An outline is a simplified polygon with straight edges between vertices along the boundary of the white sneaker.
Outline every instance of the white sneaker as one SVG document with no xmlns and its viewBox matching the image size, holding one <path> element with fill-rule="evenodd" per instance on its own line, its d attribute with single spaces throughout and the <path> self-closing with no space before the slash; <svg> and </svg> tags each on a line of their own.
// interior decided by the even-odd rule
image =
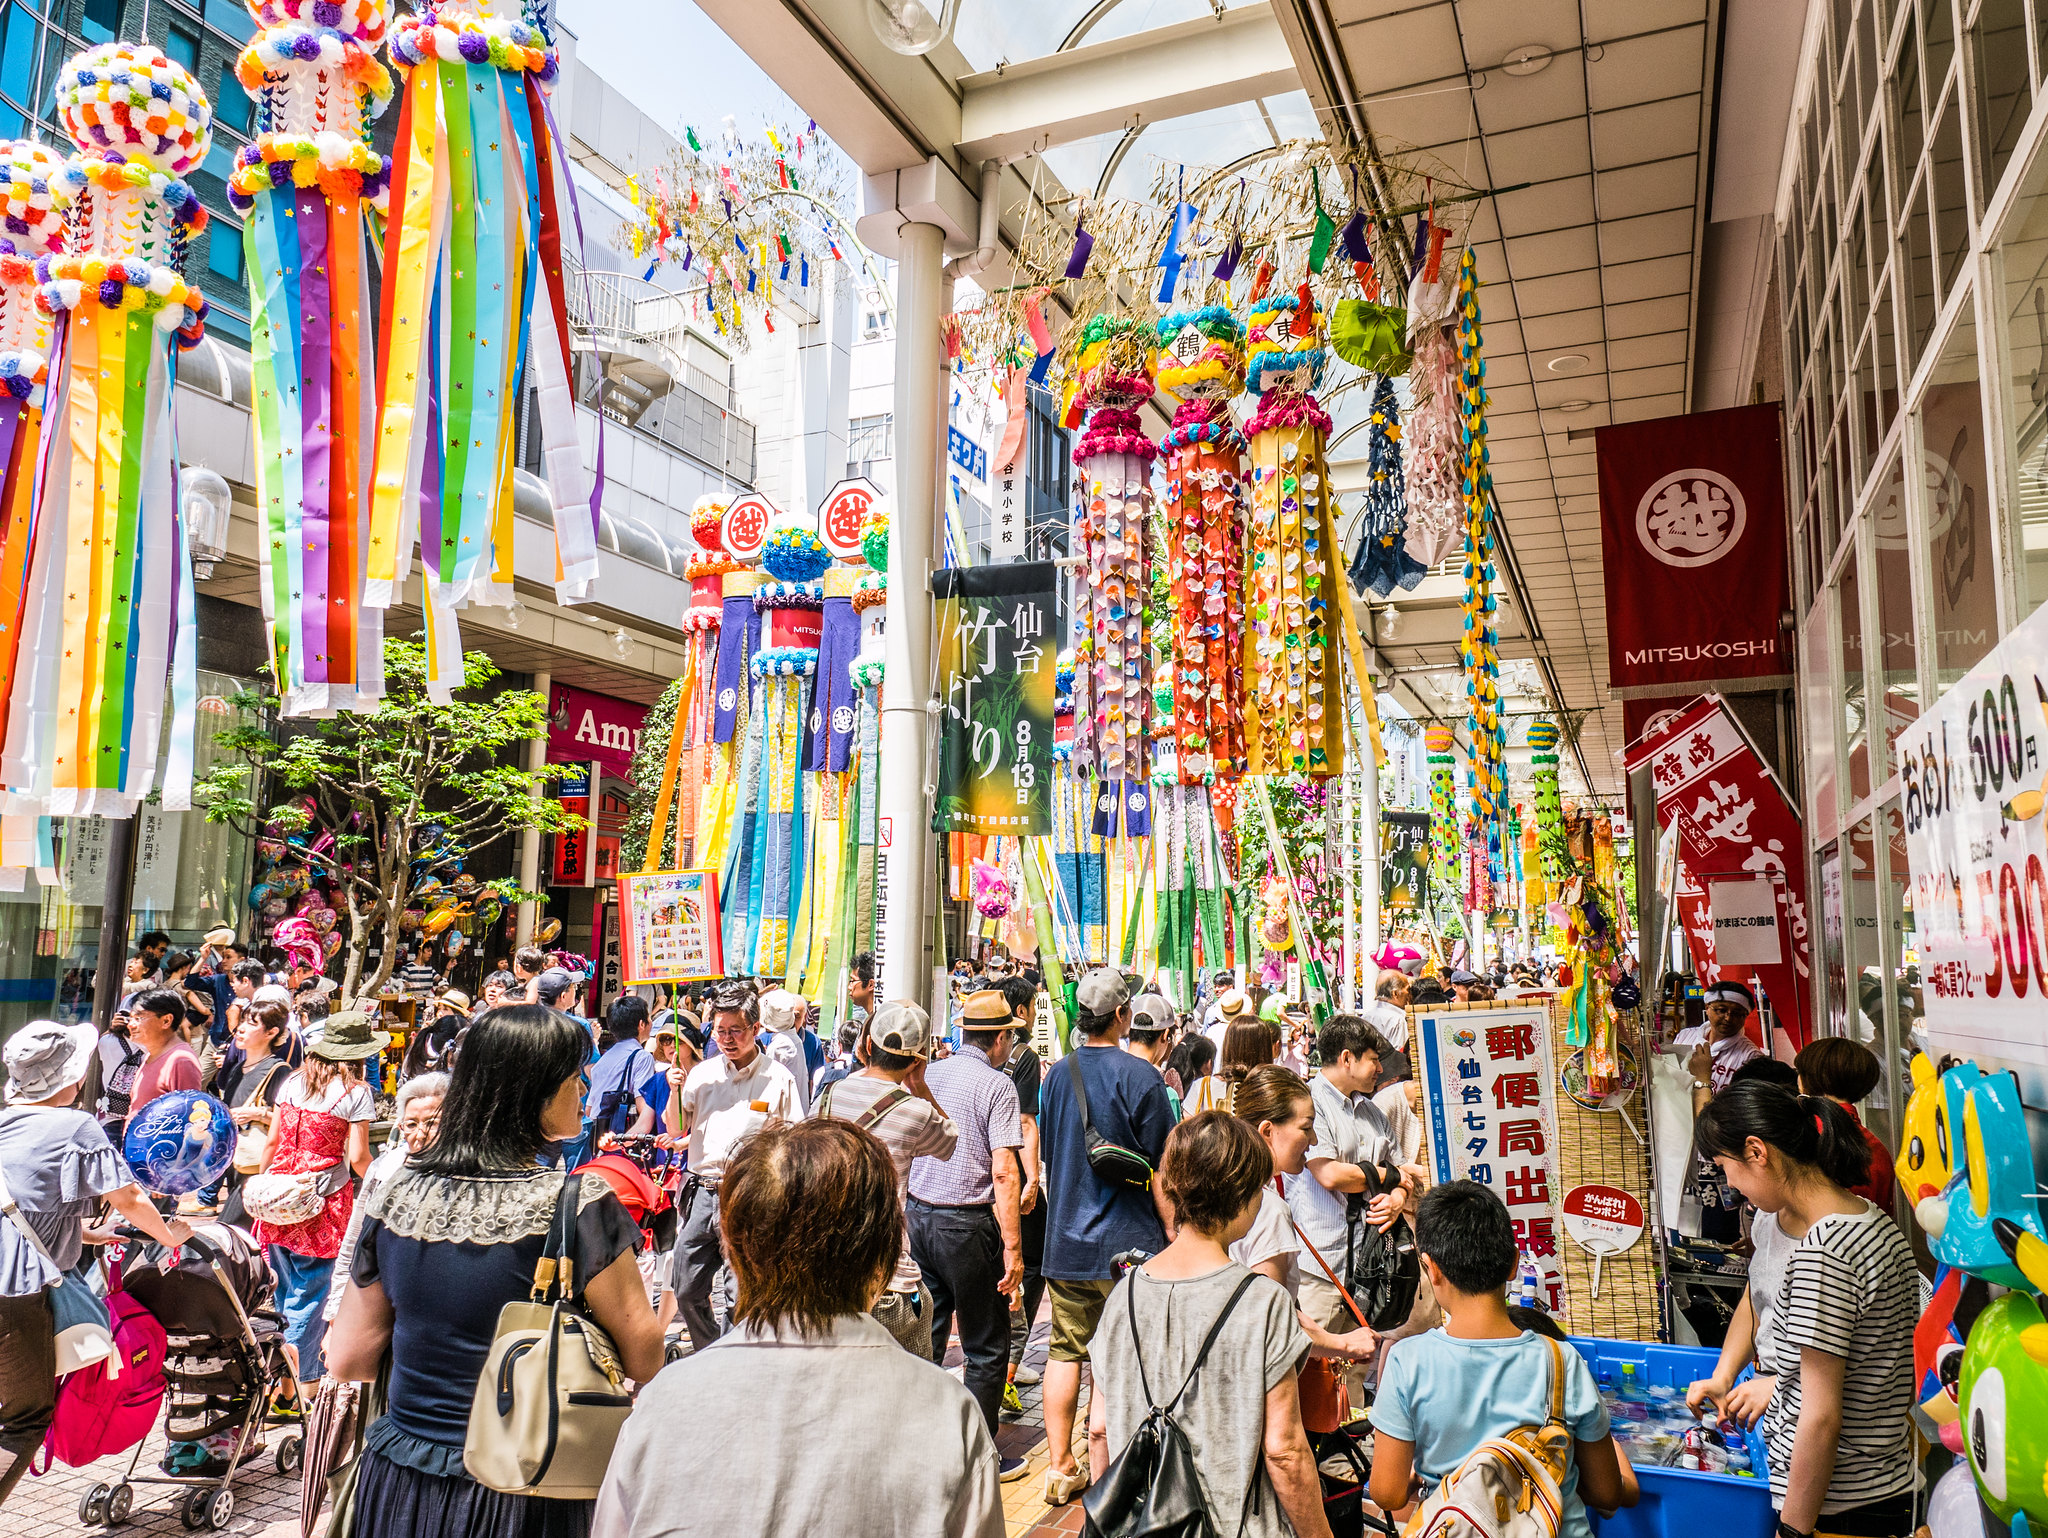
<svg viewBox="0 0 2048 1538">
<path fill-rule="evenodd" d="M 1021 1387 L 1035 1386 L 1042 1382 L 1042 1373 L 1037 1369 L 1020 1364 L 1012 1376 L 1011 1381 Z"/>
</svg>

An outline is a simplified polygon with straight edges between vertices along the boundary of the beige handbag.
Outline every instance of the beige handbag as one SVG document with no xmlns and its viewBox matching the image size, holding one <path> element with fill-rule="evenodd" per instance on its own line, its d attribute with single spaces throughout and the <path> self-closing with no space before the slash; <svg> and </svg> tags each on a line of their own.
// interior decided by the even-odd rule
<svg viewBox="0 0 2048 1538">
<path fill-rule="evenodd" d="M 235 1171 L 248 1177 L 261 1173 L 273 1132 L 275 1109 L 271 1096 L 279 1074 L 290 1072 L 284 1063 L 276 1063 L 265 1081 L 245 1104 L 259 1106 L 271 1112 L 271 1117 L 263 1123 L 243 1127 L 238 1131 L 232 1166 Z"/>
<path fill-rule="evenodd" d="M 505 1304 L 475 1392 L 464 1447 L 464 1468 L 481 1484 L 500 1493 L 589 1500 L 598 1494 L 618 1435 L 633 1406 L 620 1360 L 609 1336 L 573 1304 L 579 1175 L 566 1174 L 550 1232 L 536 1269 L 529 1301 Z"/>
</svg>

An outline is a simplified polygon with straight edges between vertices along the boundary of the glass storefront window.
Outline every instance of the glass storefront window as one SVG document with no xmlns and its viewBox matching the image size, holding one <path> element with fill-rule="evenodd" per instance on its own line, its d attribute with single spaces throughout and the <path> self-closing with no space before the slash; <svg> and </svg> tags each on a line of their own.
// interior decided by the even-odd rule
<svg viewBox="0 0 2048 1538">
<path fill-rule="evenodd" d="M 1970 249 L 1970 229 L 1966 204 L 1959 81 L 1939 110 L 1930 148 L 1930 158 L 1942 296 L 1945 301 L 1958 279 Z"/>
<path fill-rule="evenodd" d="M 108 873 L 106 865 L 113 824 L 101 818 L 55 819 L 56 879 L 45 885 L 32 869 L 21 892 L 0 892 L 0 1036 L 31 1018 L 79 1019 L 89 1016 Z M 197 950 L 204 932 L 218 926 L 238 927 L 246 910 L 252 850 L 247 840 L 227 826 L 208 824 L 201 811 L 169 812 L 146 806 L 136 829 L 135 869 L 130 887 L 130 937 L 155 929 L 169 933 L 174 947 Z M 195 756 L 195 771 L 202 775 L 224 759 L 212 739 L 228 722 L 225 702 L 250 681 L 202 669 L 197 677 L 201 704 Z"/>
<path fill-rule="evenodd" d="M 1888 1108 L 1904 1106 L 1903 1086 L 1910 1084 L 1910 1058 L 1918 1048 L 1912 1033 L 1920 1017 L 1917 958 L 1912 950 L 1911 879 L 1901 807 L 1895 798 L 1877 813 L 1878 834 L 1887 853 L 1875 880 L 1880 905 L 1881 975 L 1890 980 L 1884 1052 L 1880 1054 L 1885 1074 L 1868 1106 L 1886 1108 L 1882 1132 L 1888 1145 L 1896 1146 L 1899 1130 Z"/>
<path fill-rule="evenodd" d="M 1983 0 L 1969 29 L 1969 43 L 1975 63 L 1974 98 L 1977 140 L 1986 161 L 1977 188 L 1979 211 L 2012 158 L 2030 106 L 2026 37 L 2026 18 L 2023 0 Z"/>
<path fill-rule="evenodd" d="M 1912 604 L 1912 552 L 1905 499 L 1906 484 L 1900 462 L 1895 458 L 1888 469 L 1885 492 L 1873 508 L 1876 583 L 1882 648 L 1883 722 L 1887 764 L 1892 761 L 1891 746 L 1900 732 L 1920 714 L 1916 640 Z"/>
<path fill-rule="evenodd" d="M 1900 231 L 1904 262 L 1905 293 L 1910 324 L 1910 357 L 1916 365 L 1931 338 L 1938 311 L 1933 268 L 1933 250 L 1927 209 L 1929 178 L 1923 174 L 1910 197 Z"/>
<path fill-rule="evenodd" d="M 1817 839 L 1831 836 L 1838 816 L 1836 729 L 1834 710 L 1834 655 L 1829 638 L 1829 605 L 1824 589 L 1807 617 L 1801 640 L 1803 705 L 1807 746 L 1806 765 L 1808 775 L 1810 835 Z"/>
<path fill-rule="evenodd" d="M 1992 512 L 1984 445 L 1984 423 L 1974 319 L 1966 307 L 1954 337 L 1945 350 L 1920 409 L 1921 475 L 1927 488 L 1924 533 L 1932 566 L 1931 600 L 1937 691 L 1955 682 L 1988 651 L 1997 638 L 1996 585 L 1992 545 Z"/>
<path fill-rule="evenodd" d="M 1846 806 L 1852 808 L 1871 793 L 1871 779 L 1858 564 L 1860 555 L 1852 550 L 1842 567 L 1836 583 L 1840 651 L 1837 665 L 1844 757 L 1848 770 Z"/>
<path fill-rule="evenodd" d="M 1849 1015 L 1845 937 L 1844 888 L 1841 853 L 1838 845 L 1830 844 L 1820 856 L 1821 978 L 1825 991 L 1825 1017 L 1828 1034 L 1849 1035 Z"/>
<path fill-rule="evenodd" d="M 2000 245 L 2004 274 L 2004 306 L 2007 337 L 2007 410 L 2011 425 L 2020 544 L 2019 588 L 2024 611 L 2030 612 L 2048 598 L 2048 154 L 2037 152 Z"/>
</svg>

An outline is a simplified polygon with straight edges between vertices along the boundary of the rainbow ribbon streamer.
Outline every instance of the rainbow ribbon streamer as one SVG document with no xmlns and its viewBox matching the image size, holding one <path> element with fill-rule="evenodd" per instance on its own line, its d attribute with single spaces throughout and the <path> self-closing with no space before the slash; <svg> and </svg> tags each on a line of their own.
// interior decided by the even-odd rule
<svg viewBox="0 0 2048 1538">
<path fill-rule="evenodd" d="M 262 0 L 250 7 L 262 29 L 237 61 L 237 77 L 257 104 L 257 138 L 241 149 L 229 181 L 229 202 L 246 216 L 243 231 L 251 310 L 255 454 L 262 603 L 284 715 L 374 709 L 384 693 L 381 611 L 361 601 L 369 567 L 370 523 L 363 445 L 375 412 L 375 361 L 363 354 L 366 318 L 372 313 L 363 213 L 386 208 L 390 166 L 368 143 L 369 126 L 393 96 L 389 73 L 370 53 L 386 36 L 382 0 Z"/>
<path fill-rule="evenodd" d="M 48 373 L 18 643 L 0 771 L 10 813 L 130 816 L 156 785 L 168 693 L 173 744 L 160 789 L 165 809 L 189 808 L 196 704 L 196 626 L 189 552 L 178 520 L 171 336 L 190 346 L 202 335 L 206 300 L 180 277 L 189 236 L 205 226 L 206 213 L 180 175 L 203 162 L 210 141 L 211 107 L 190 74 L 153 48 L 116 43 L 87 50 L 67 62 L 56 83 L 57 112 L 79 153 L 49 179 L 53 202 L 67 214 L 65 249 L 36 259 L 40 303 L 60 322 Z"/>
<path fill-rule="evenodd" d="M 567 603 L 586 598 L 597 573 L 596 529 L 603 470 L 586 479 L 577 436 L 562 258 L 562 202 L 576 212 L 561 141 L 544 93 L 557 74 L 558 60 L 543 27 L 492 15 L 483 0 L 454 0 L 398 19 L 392 30 L 391 58 L 406 74 L 391 177 L 394 213 L 386 238 L 367 604 L 384 609 L 398 601 L 416 538 L 423 565 L 431 696 L 444 699 L 462 680 L 457 608 L 511 602 L 515 389 L 530 355 L 537 387 L 537 414 L 553 504 L 557 597 Z"/>
</svg>

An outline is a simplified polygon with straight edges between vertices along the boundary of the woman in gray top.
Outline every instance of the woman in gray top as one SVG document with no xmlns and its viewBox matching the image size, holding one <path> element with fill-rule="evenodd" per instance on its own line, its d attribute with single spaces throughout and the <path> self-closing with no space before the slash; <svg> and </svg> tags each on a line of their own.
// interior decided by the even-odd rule
<svg viewBox="0 0 2048 1538">
<path fill-rule="evenodd" d="M 1181 1226 L 1165 1250 L 1128 1273 L 1107 1299 L 1089 1354 L 1096 1387 L 1089 1418 L 1090 1468 L 1099 1480 L 1156 1404 L 1163 1409 L 1190 1374 L 1204 1340 L 1226 1311 L 1221 1331 L 1172 1415 L 1190 1445 L 1215 1530 L 1255 1538 L 1330 1538 L 1320 1481 L 1301 1416 L 1296 1374 L 1311 1344 L 1297 1322 L 1294 1302 L 1279 1284 L 1230 1260 L 1229 1246 L 1249 1233 L 1273 1173 L 1270 1150 L 1258 1133 L 1237 1116 L 1215 1110 L 1190 1116 L 1169 1135 L 1157 1175 Z M 1256 1380 L 1260 1394 L 1244 1391 Z"/>
<path fill-rule="evenodd" d="M 81 1260 L 87 1225 L 103 1199 L 139 1230 L 173 1249 L 192 1237 L 188 1224 L 160 1216 L 132 1179 L 128 1168 L 93 1115 L 73 1108 L 96 1046 L 94 1027 L 36 1020 L 23 1027 L 6 1041 L 8 1105 L 0 1114 L 0 1178 L 6 1189 L 0 1216 L 0 1449 L 10 1455 L 10 1465 L 0 1473 L 0 1504 L 12 1492 L 51 1423 L 56 1391 L 55 1321 L 49 1293 Z"/>
</svg>

